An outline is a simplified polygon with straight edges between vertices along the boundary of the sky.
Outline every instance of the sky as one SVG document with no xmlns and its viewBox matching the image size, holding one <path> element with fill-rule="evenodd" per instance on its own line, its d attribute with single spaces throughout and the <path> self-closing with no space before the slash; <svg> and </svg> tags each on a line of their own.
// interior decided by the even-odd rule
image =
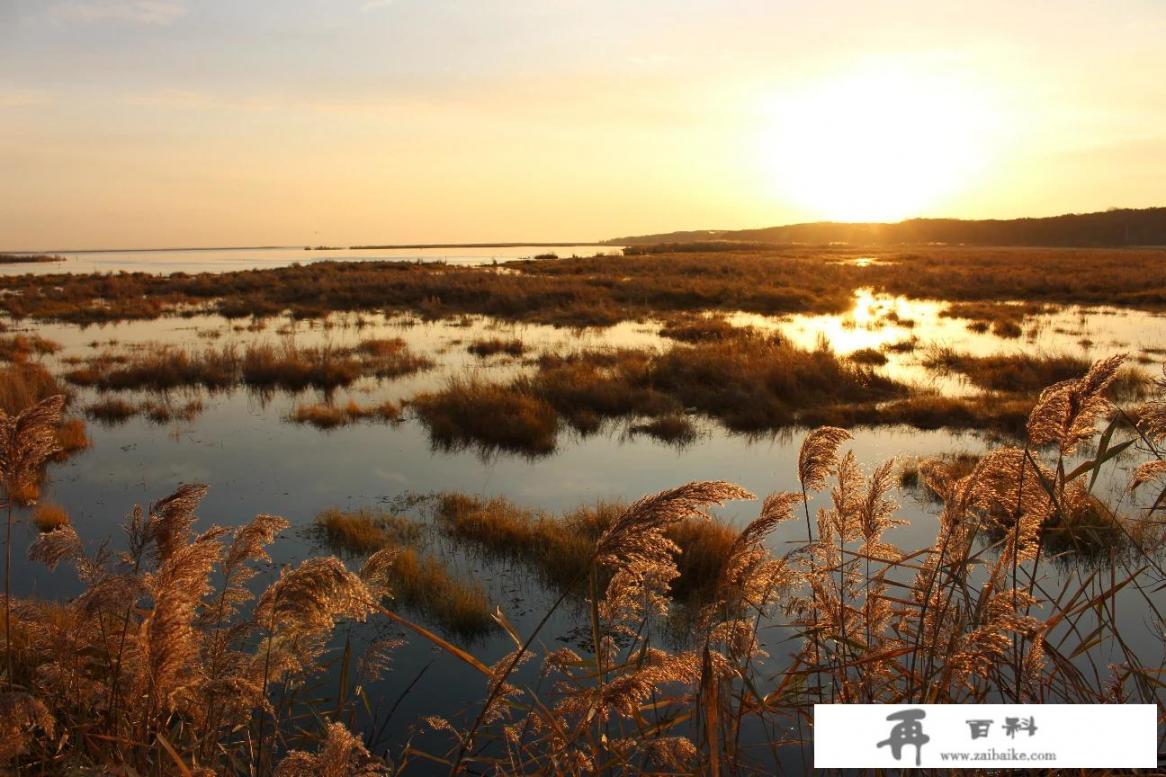
<svg viewBox="0 0 1166 777">
<path fill-rule="evenodd" d="M 732 229 L 821 220 L 890 220 L 918 216 L 1005 218 L 1166 204 L 1166 2 L 1160 0 L 923 2 L 912 0 L 298 0 L 0 0 L 0 249 L 589 240 L 681 229 Z"/>
</svg>

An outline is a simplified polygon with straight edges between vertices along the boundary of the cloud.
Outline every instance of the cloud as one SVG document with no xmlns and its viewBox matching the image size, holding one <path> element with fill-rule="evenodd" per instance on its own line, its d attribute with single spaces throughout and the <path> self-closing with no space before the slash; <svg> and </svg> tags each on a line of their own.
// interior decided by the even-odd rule
<svg viewBox="0 0 1166 777">
<path fill-rule="evenodd" d="M 48 93 L 42 91 L 17 89 L 11 90 L 0 88 L 0 110 L 33 105 L 49 104 L 52 100 Z"/>
<path fill-rule="evenodd" d="M 189 12 L 183 3 L 170 0 L 73 0 L 69 2 L 58 3 L 50 7 L 50 16 L 58 21 L 88 23 L 111 21 L 151 25 L 169 25 Z"/>
</svg>

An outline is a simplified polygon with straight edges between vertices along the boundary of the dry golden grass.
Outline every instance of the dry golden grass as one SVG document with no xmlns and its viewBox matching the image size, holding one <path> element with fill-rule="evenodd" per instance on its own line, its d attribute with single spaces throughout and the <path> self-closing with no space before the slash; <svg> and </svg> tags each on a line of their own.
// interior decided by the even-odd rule
<svg viewBox="0 0 1166 777">
<path fill-rule="evenodd" d="M 41 364 L 35 363 L 18 363 L 0 370 L 0 410 L 12 415 L 50 396 L 67 393 Z"/>
<path fill-rule="evenodd" d="M 81 361 L 81 365 L 65 373 L 65 379 L 75 385 L 95 387 L 104 390 L 149 390 L 162 392 L 181 387 L 201 386 L 210 389 L 224 389 L 243 384 L 258 390 L 282 389 L 295 392 L 308 388 L 330 389 L 348 385 L 364 376 L 392 378 L 433 367 L 433 361 L 411 352 L 402 340 L 366 340 L 352 348 L 301 346 L 289 339 L 274 343 L 255 343 L 240 349 L 233 344 L 196 350 L 172 346 L 158 346 L 126 354 L 103 353 Z"/>
<path fill-rule="evenodd" d="M 698 435 L 697 430 L 692 421 L 686 416 L 677 414 L 661 416 L 644 422 L 631 425 L 629 431 L 633 434 L 644 434 L 663 442 L 682 447 L 692 444 L 697 440 Z"/>
<path fill-rule="evenodd" d="M 495 449 L 531 455 L 545 455 L 555 450 L 559 423 L 555 409 L 520 383 L 507 386 L 489 383 L 475 376 L 467 378 L 450 378 L 442 390 L 413 397 L 408 404 L 425 425 L 435 446 L 450 450 L 477 447 L 484 452 Z"/>
<path fill-rule="evenodd" d="M 887 356 L 881 351 L 870 348 L 866 348 L 857 350 L 849 354 L 847 358 L 856 363 L 871 366 L 880 366 L 886 364 L 888 360 Z"/>
<path fill-rule="evenodd" d="M 361 405 L 353 399 L 342 405 L 331 403 L 297 404 L 286 419 L 295 423 L 307 424 L 325 430 L 356 423 L 362 420 L 374 420 L 384 422 L 394 422 L 401 419 L 400 407 L 388 400 L 372 406 Z"/>
<path fill-rule="evenodd" d="M 452 575 L 441 560 L 416 548 L 422 536 L 422 525 L 407 518 L 382 511 L 365 509 L 348 511 L 330 508 L 316 515 L 314 528 L 331 549 L 352 556 L 367 556 L 384 549 L 390 549 L 394 555 L 386 573 L 395 601 L 454 635 L 466 638 L 479 637 L 493 627 L 488 600 L 480 585 Z"/>
<path fill-rule="evenodd" d="M 17 361 L 23 361 L 35 355 L 42 355 L 55 353 L 62 348 L 59 344 L 35 334 L 31 335 L 18 334 L 0 337 L 0 361 L 12 362 Z"/>
<path fill-rule="evenodd" d="M 56 530 L 70 525 L 70 519 L 68 513 L 59 505 L 48 503 L 43 503 L 36 506 L 32 516 L 33 525 L 42 533 Z"/>
<path fill-rule="evenodd" d="M 737 328 L 722 317 L 713 316 L 689 315 L 687 316 L 676 316 L 667 321 L 659 332 L 660 336 L 683 342 L 691 343 L 726 340 L 731 339 L 737 335 Z"/>
<path fill-rule="evenodd" d="M 467 347 L 467 351 L 472 354 L 483 358 L 500 354 L 504 354 L 513 357 L 521 357 L 527 348 L 520 338 L 504 339 L 495 337 L 493 338 L 483 338 L 472 341 Z"/>
<path fill-rule="evenodd" d="M 64 419 L 56 429 L 56 441 L 60 451 L 54 456 L 58 460 L 62 460 L 71 454 L 89 448 L 91 443 L 88 437 L 85 422 L 80 419 Z"/>
<path fill-rule="evenodd" d="M 446 493 L 438 498 L 435 515 L 439 526 L 452 537 L 470 543 L 489 555 L 520 561 L 536 570 L 545 581 L 559 589 L 576 590 L 584 583 L 597 540 L 628 507 L 622 503 L 604 502 L 578 508 L 559 516 L 524 509 L 503 498 L 483 499 L 459 493 Z M 687 601 L 698 600 L 709 595 L 724 567 L 727 549 L 735 538 L 735 532 L 723 523 L 692 518 L 669 528 L 666 538 L 678 546 L 680 574 L 670 589 L 673 595 Z"/>
<path fill-rule="evenodd" d="M 478 637 L 496 627 L 490 616 L 492 609 L 480 584 L 452 576 L 443 563 L 434 557 L 411 548 L 403 548 L 394 557 L 389 577 L 393 590 L 394 601 L 434 621 L 452 635 L 470 639 Z"/>
<path fill-rule="evenodd" d="M 365 509 L 346 511 L 335 508 L 329 508 L 317 514 L 314 526 L 331 548 L 354 555 L 368 555 L 388 545 L 405 545 L 417 542 L 421 534 L 421 527 L 407 518 L 383 511 Z"/>
<path fill-rule="evenodd" d="M 114 424 L 121 423 L 138 414 L 140 410 L 138 405 L 116 397 L 104 396 L 96 400 L 85 407 L 85 413 L 90 418 L 108 424 Z"/>
</svg>

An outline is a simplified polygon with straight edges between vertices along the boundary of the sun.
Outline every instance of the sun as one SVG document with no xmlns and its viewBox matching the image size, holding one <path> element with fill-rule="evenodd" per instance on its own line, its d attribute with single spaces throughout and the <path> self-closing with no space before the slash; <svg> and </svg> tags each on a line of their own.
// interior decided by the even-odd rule
<svg viewBox="0 0 1166 777">
<path fill-rule="evenodd" d="M 852 71 L 779 96 L 770 103 L 771 120 L 766 124 L 760 141 L 765 171 L 776 196 L 810 218 L 845 221 L 894 221 L 927 213 L 970 185 L 990 157 L 993 115 L 981 91 L 960 80 L 926 73 L 914 68 L 881 66 Z"/>
</svg>

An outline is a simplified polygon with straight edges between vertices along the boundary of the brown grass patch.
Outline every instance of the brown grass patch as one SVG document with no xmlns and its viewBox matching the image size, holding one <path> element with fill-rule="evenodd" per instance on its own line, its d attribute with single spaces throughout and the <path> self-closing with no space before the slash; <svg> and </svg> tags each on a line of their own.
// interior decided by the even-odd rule
<svg viewBox="0 0 1166 777">
<path fill-rule="evenodd" d="M 696 427 L 688 417 L 683 415 L 668 415 L 632 425 L 629 430 L 632 434 L 644 434 L 663 442 L 682 447 L 692 444 L 698 437 Z"/>
<path fill-rule="evenodd" d="M 476 377 L 450 379 L 440 392 L 420 394 L 408 403 L 425 425 L 434 444 L 444 449 L 455 450 L 476 446 L 484 452 L 495 449 L 531 455 L 544 455 L 555 451 L 559 424 L 555 408 L 533 394 L 526 383 L 520 382 L 507 386 L 486 382 Z"/>
<path fill-rule="evenodd" d="M 42 533 L 48 532 L 70 525 L 70 519 L 68 513 L 59 505 L 48 503 L 38 504 L 33 513 L 32 521 L 37 530 Z"/>
<path fill-rule="evenodd" d="M 18 334 L 0 337 L 0 361 L 23 361 L 34 355 L 42 355 L 55 353 L 61 349 L 60 344 L 37 335 Z"/>
<path fill-rule="evenodd" d="M 395 403 L 388 401 L 369 406 L 360 405 L 353 399 L 343 405 L 329 403 L 297 404 L 287 418 L 291 422 L 311 425 L 321 429 L 331 429 L 365 420 L 375 420 L 385 422 L 394 422 L 401 419 L 400 409 Z"/>
<path fill-rule="evenodd" d="M 736 327 L 720 316 L 703 316 L 697 315 L 670 319 L 659 331 L 660 336 L 683 342 L 692 343 L 727 340 L 735 337 L 738 333 Z"/>
<path fill-rule="evenodd" d="M 140 412 L 140 406 L 117 397 L 107 396 L 98 399 L 86 406 L 84 412 L 88 418 L 108 424 L 114 424 L 121 423 L 136 415 Z"/>
<path fill-rule="evenodd" d="M 466 350 L 472 354 L 484 358 L 500 354 L 504 354 L 513 357 L 521 357 L 527 349 L 521 339 L 481 338 L 470 343 Z"/>
<path fill-rule="evenodd" d="M 485 500 L 459 493 L 446 493 L 437 498 L 435 514 L 438 526 L 450 536 L 472 544 L 490 556 L 519 561 L 537 571 L 543 580 L 561 590 L 583 590 L 596 539 L 627 507 L 620 502 L 603 502 L 578 508 L 559 516 L 524 509 L 503 498 Z M 736 533 L 732 528 L 714 521 L 690 519 L 668 529 L 665 535 L 682 549 L 677 561 L 681 575 L 672 585 L 673 596 L 690 601 L 708 594 L 719 577 Z"/>
<path fill-rule="evenodd" d="M 314 527 L 332 549 L 352 555 L 368 555 L 390 544 L 402 545 L 415 543 L 420 537 L 421 527 L 409 519 L 385 511 L 366 509 L 344 511 L 337 508 L 328 508 L 315 516 Z"/>
</svg>

